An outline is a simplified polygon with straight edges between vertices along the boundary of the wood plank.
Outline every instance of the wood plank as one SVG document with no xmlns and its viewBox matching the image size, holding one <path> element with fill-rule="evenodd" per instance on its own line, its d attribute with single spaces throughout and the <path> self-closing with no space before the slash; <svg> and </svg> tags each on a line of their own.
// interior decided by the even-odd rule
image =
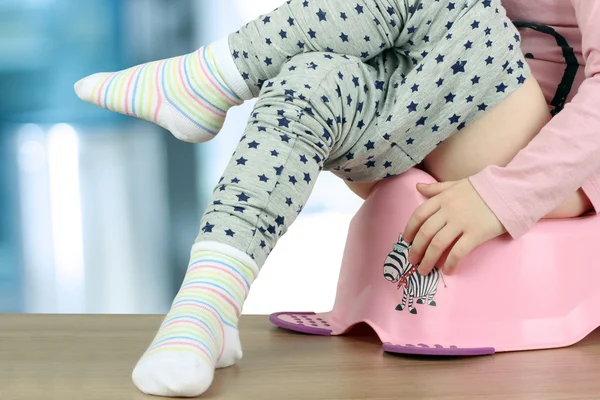
<svg viewBox="0 0 600 400">
<path fill-rule="evenodd" d="M 448 359 L 394 356 L 384 354 L 378 339 L 368 330 L 344 337 L 315 337 L 291 333 L 271 326 L 266 316 L 243 316 L 241 324 L 244 358 L 237 366 L 218 371 L 213 385 L 202 398 L 238 400 L 337 400 L 438 399 L 451 400 L 468 399 L 505 400 L 600 399 L 600 331 L 595 332 L 576 346 L 555 350 L 501 354 L 480 358 Z M 21 400 L 97 399 L 108 400 L 157 398 L 141 394 L 131 383 L 131 369 L 152 339 L 163 317 L 143 315 L 1 315 L 0 320 L 0 399 Z"/>
</svg>

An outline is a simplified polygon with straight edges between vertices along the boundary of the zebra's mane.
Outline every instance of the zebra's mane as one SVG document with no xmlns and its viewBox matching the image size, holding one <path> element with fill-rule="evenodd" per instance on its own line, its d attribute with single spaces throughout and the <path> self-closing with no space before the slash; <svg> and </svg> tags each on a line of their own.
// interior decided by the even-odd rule
<svg viewBox="0 0 600 400">
<path fill-rule="evenodd" d="M 408 249 L 409 249 L 410 246 L 403 240 L 401 238 L 397 243 L 393 245 L 393 250 L 396 252 L 401 253 Z"/>
</svg>

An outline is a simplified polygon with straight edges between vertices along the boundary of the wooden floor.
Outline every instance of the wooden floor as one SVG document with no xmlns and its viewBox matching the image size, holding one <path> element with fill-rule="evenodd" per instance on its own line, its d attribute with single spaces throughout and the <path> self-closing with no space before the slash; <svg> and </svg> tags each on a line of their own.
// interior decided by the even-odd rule
<svg viewBox="0 0 600 400">
<path fill-rule="evenodd" d="M 383 355 L 378 339 L 367 334 L 339 338 L 314 337 L 290 333 L 273 327 L 262 317 L 242 317 L 241 330 L 245 353 L 244 358 L 237 366 L 217 372 L 213 386 L 202 398 L 237 400 L 308 400 L 465 399 L 507 400 L 600 399 L 600 332 L 596 332 L 576 346 L 558 350 L 502 354 L 489 357 L 466 359 L 436 359 Z M 29 400 L 44 399 L 87 400 L 154 399 L 137 391 L 130 379 L 132 367 L 151 340 L 162 316 L 104 316 L 0 315 L 0 400 Z"/>
</svg>

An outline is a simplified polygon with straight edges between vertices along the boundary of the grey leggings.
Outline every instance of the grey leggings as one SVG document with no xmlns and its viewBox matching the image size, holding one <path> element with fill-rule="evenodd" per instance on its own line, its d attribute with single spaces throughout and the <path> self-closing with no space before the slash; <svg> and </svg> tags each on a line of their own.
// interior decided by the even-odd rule
<svg viewBox="0 0 600 400">
<path fill-rule="evenodd" d="M 498 0 L 457 0 L 453 2 L 432 0 L 290 0 L 275 11 L 250 23 L 229 37 L 230 49 L 240 72 L 258 99 L 243 136 L 214 194 L 213 201 L 204 215 L 198 241 L 216 241 L 230 245 L 252 256 L 260 266 L 302 209 L 321 170 L 328 170 L 349 181 L 375 181 L 399 174 L 416 165 L 441 142 L 511 94 L 530 75 L 519 45 L 519 36 Z"/>
</svg>

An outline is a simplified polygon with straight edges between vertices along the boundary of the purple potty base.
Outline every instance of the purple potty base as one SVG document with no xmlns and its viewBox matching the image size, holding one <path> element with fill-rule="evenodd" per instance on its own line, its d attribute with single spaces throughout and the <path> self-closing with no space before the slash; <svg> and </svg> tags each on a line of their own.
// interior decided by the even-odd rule
<svg viewBox="0 0 600 400">
<path fill-rule="evenodd" d="M 327 319 L 328 314 L 317 314 L 313 312 L 278 312 L 270 315 L 269 321 L 276 326 L 288 330 L 306 334 L 324 336 L 330 336 L 334 335 L 332 325 Z M 492 347 L 470 348 L 463 348 L 452 345 L 448 346 L 444 346 L 437 344 L 433 345 L 421 344 L 403 344 L 403 345 L 386 342 L 382 347 L 384 352 L 397 354 L 410 355 L 433 356 L 459 357 L 493 355 L 497 351 Z"/>
<path fill-rule="evenodd" d="M 491 347 L 475 348 L 460 348 L 456 346 L 451 346 L 445 347 L 441 345 L 430 345 L 422 344 L 412 345 L 414 344 L 397 345 L 390 343 L 384 343 L 382 347 L 384 352 L 397 354 L 410 355 L 435 356 L 456 357 L 466 357 L 492 355 L 495 354 L 495 349 Z"/>
<path fill-rule="evenodd" d="M 316 313 L 312 312 L 278 312 L 270 315 L 269 320 L 274 325 L 284 329 L 307 334 L 325 336 L 331 336 L 333 332 L 329 323 L 324 318 L 318 317 Z"/>
</svg>

